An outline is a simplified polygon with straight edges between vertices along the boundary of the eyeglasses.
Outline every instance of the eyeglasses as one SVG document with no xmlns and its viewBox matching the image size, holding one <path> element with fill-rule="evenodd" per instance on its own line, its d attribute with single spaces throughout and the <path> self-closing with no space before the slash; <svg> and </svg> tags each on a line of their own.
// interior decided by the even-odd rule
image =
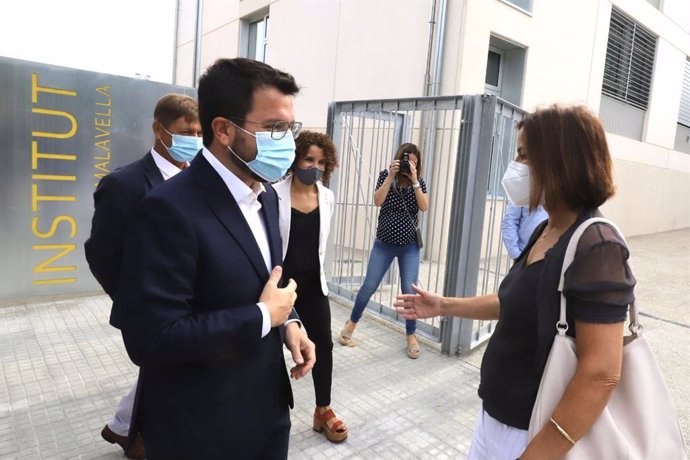
<svg viewBox="0 0 690 460">
<path fill-rule="evenodd" d="M 261 125 L 266 131 L 271 130 L 271 138 L 275 140 L 280 140 L 284 138 L 288 130 L 292 132 L 293 138 L 297 139 L 302 130 L 303 123 L 296 121 L 291 123 L 284 121 L 277 121 L 272 124 L 266 124 L 262 123 L 239 118 L 237 117 L 227 117 L 245 123 L 249 123 Z"/>
</svg>

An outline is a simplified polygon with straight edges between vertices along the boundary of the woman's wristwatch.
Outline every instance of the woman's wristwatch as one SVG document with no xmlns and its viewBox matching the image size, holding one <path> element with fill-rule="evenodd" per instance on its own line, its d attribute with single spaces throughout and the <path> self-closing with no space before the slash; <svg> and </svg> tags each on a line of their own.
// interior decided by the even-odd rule
<svg viewBox="0 0 690 460">
<path fill-rule="evenodd" d="M 412 183 L 412 187 L 415 189 L 416 189 L 420 188 L 420 184 L 421 183 L 417 182 L 413 184 Z"/>
</svg>

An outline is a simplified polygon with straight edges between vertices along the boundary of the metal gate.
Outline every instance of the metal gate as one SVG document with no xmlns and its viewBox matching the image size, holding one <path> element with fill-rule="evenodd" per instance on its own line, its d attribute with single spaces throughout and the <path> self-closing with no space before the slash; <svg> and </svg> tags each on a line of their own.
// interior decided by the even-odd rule
<svg viewBox="0 0 690 460">
<path fill-rule="evenodd" d="M 423 288 L 446 295 L 467 296 L 495 292 L 511 261 L 501 242 L 500 229 L 505 200 L 500 181 L 508 162 L 514 157 L 515 125 L 524 111 L 492 96 L 479 95 L 336 102 L 329 107 L 328 131 L 338 149 L 341 164 L 332 177 L 330 187 L 337 197 L 326 263 L 326 270 L 332 294 L 353 302 L 363 280 L 377 225 L 378 209 L 373 203 L 374 186 L 379 173 L 387 167 L 401 142 L 417 143 L 422 153 L 423 175 L 428 187 L 429 211 L 419 215 L 425 244 L 421 256 L 419 283 Z M 447 353 L 465 352 L 488 338 L 493 329 L 493 322 L 465 320 L 457 318 L 435 318 L 418 322 L 418 332 L 442 343 L 442 350 Z M 394 262 L 366 309 L 403 326 L 404 322 L 391 307 L 400 290 L 397 266 Z"/>
</svg>

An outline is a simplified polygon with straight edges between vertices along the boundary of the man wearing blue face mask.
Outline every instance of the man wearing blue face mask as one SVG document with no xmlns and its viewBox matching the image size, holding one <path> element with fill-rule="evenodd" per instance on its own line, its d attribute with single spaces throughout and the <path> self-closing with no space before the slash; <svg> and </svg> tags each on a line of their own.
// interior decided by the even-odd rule
<svg viewBox="0 0 690 460">
<path fill-rule="evenodd" d="M 159 100 L 154 110 L 153 130 L 155 141 L 154 147 L 140 159 L 121 168 L 104 177 L 99 183 L 94 194 L 95 211 L 93 216 L 91 234 L 85 245 L 86 258 L 93 274 L 108 295 L 113 298 L 115 294 L 119 277 L 125 234 L 134 208 L 151 188 L 174 176 L 187 166 L 202 147 L 201 131 L 196 100 L 184 94 L 167 94 Z M 100 434 L 106 441 L 120 445 L 128 458 L 145 458 L 145 451 L 141 438 L 132 433 L 131 442 L 128 441 L 137 384 L 136 383 L 121 401 L 112 420 L 107 423 Z M 121 328 L 120 323 L 111 321 L 114 327 Z"/>
<path fill-rule="evenodd" d="M 141 429 L 149 459 L 287 459 L 292 395 L 282 345 L 290 349 L 295 365 L 289 370 L 292 378 L 302 378 L 315 364 L 314 344 L 307 338 L 292 307 L 296 299 L 296 284 L 292 279 L 282 288 L 282 252 L 276 192 L 269 183 L 283 176 L 295 156 L 294 139 L 300 134 L 301 124 L 294 119 L 293 98 L 299 89 L 293 77 L 264 63 L 242 58 L 218 60 L 205 71 L 198 84 L 199 111 L 205 146 L 182 175 L 153 189 L 137 208 L 126 240 L 121 279 L 113 307 L 112 322 L 122 322 L 123 339 L 131 360 L 141 367 L 140 388 Z"/>
</svg>

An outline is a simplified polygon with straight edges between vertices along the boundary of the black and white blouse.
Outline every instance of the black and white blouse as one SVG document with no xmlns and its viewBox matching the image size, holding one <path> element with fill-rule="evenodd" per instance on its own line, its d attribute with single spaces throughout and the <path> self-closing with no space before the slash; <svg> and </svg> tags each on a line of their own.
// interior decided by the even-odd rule
<svg viewBox="0 0 690 460">
<path fill-rule="evenodd" d="M 415 228 L 418 224 L 418 208 L 414 189 L 411 185 L 404 188 L 398 188 L 394 180 L 381 207 L 378 219 L 376 238 L 385 243 L 398 246 L 410 244 L 416 242 Z M 376 185 L 376 191 L 380 188 L 388 175 L 387 169 L 380 172 Z M 427 188 L 424 179 L 420 178 L 419 183 L 423 193 L 427 194 Z"/>
</svg>

